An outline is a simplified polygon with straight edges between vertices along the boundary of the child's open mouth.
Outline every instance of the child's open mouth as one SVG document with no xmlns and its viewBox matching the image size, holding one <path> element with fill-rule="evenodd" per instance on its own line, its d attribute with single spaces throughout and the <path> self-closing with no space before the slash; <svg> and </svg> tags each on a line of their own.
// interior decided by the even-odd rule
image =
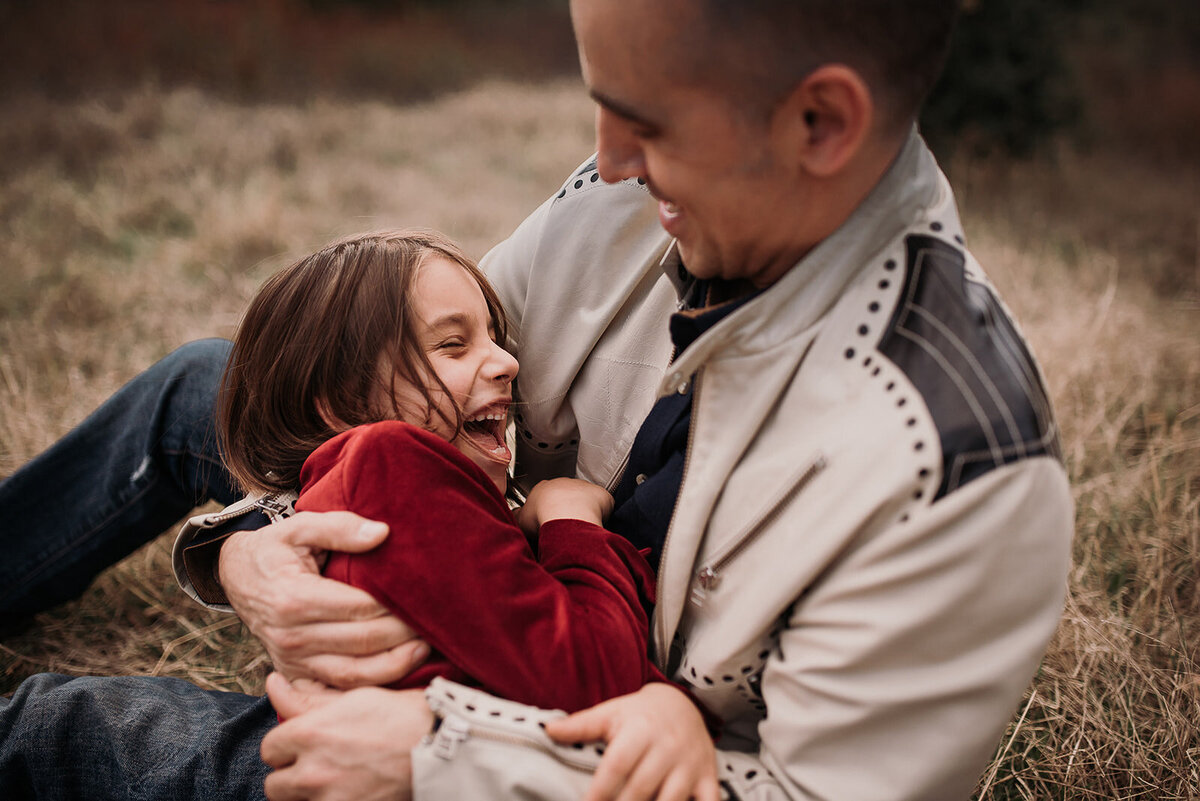
<svg viewBox="0 0 1200 801">
<path fill-rule="evenodd" d="M 505 430 L 507 422 L 507 409 L 505 405 L 495 405 L 479 412 L 471 418 L 464 420 L 463 433 L 484 452 L 506 461 L 511 457 L 505 441 Z"/>
</svg>

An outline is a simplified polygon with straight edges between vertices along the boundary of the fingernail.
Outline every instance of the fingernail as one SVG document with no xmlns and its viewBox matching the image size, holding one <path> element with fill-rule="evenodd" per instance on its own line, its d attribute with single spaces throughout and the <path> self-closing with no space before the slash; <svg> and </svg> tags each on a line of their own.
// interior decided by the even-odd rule
<svg viewBox="0 0 1200 801">
<path fill-rule="evenodd" d="M 363 522 L 358 531 L 359 536 L 364 539 L 374 539 L 386 535 L 388 528 L 385 523 L 374 521 Z"/>
<path fill-rule="evenodd" d="M 412 658 L 415 663 L 422 663 L 427 659 L 430 654 L 430 646 L 422 641 L 413 649 Z"/>
</svg>

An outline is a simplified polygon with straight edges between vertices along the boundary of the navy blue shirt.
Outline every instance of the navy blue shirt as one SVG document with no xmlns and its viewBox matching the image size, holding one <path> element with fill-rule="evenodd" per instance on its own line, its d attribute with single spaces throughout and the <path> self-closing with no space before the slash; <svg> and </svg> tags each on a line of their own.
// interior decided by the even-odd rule
<svg viewBox="0 0 1200 801">
<path fill-rule="evenodd" d="M 661 397 L 647 416 L 634 440 L 626 469 L 614 492 L 615 508 L 604 527 L 623 536 L 639 548 L 651 548 L 649 563 L 657 568 L 682 481 L 692 410 L 692 382 L 688 382 L 686 392 Z M 669 328 L 676 355 L 680 354 L 706 331 L 758 293 L 752 293 L 718 305 L 706 306 L 712 285 L 709 281 L 696 280 L 685 297 L 685 310 L 671 316 Z"/>
</svg>

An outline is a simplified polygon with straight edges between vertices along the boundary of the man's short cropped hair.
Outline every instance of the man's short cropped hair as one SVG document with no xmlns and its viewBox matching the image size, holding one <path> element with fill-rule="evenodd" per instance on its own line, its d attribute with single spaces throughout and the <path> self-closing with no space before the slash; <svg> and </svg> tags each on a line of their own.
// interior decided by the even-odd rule
<svg viewBox="0 0 1200 801">
<path fill-rule="evenodd" d="M 767 107 L 773 106 L 808 74 L 824 64 L 840 63 L 851 67 L 866 80 L 887 129 L 898 129 L 913 120 L 942 70 L 961 0 L 695 0 L 702 42 L 720 53 L 697 53 L 697 65 L 712 78 L 733 83 L 740 95 Z"/>
</svg>

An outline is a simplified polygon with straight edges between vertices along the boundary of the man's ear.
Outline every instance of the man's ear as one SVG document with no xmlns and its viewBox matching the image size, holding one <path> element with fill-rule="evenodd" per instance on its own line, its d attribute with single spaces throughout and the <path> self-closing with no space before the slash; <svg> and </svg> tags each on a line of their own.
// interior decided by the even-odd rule
<svg viewBox="0 0 1200 801">
<path fill-rule="evenodd" d="M 818 68 L 793 89 L 777 112 L 786 115 L 784 122 L 788 126 L 800 165 L 810 174 L 820 178 L 834 177 L 844 169 L 862 149 L 874 125 L 876 109 L 870 90 L 858 72 L 842 64 L 828 64 Z"/>
</svg>

